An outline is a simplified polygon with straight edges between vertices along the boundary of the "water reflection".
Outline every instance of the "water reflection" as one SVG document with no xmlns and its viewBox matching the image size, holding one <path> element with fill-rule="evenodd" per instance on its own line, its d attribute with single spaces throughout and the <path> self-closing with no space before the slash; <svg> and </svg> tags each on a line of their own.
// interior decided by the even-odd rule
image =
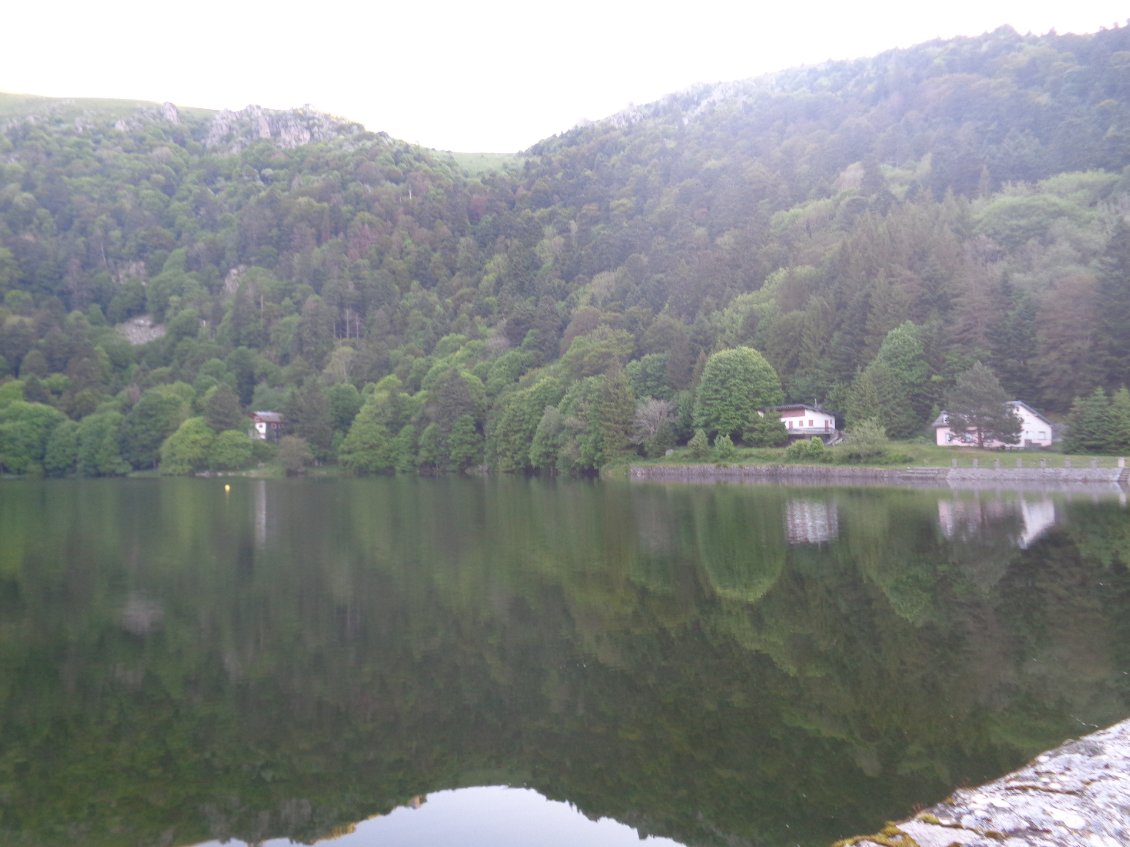
<svg viewBox="0 0 1130 847">
<path fill-rule="evenodd" d="M 787 500 L 785 517 L 787 539 L 790 544 L 819 544 L 835 540 L 839 535 L 838 510 L 834 500 L 821 501 L 805 498 Z"/>
<path fill-rule="evenodd" d="M 415 798 L 408 804 L 348 827 L 345 832 L 330 832 L 329 837 L 335 847 L 436 847 L 441 844 L 468 847 L 572 847 L 579 844 L 595 847 L 633 847 L 642 844 L 652 847 L 680 847 L 679 843 L 663 837 L 642 836 L 633 828 L 607 818 L 589 819 L 569 803 L 551 801 L 529 789 L 494 786 L 441 791 Z M 297 843 L 287 839 L 271 839 L 260 843 L 260 847 L 288 847 Z M 221 842 L 212 841 L 196 847 L 222 847 Z M 245 844 L 237 840 L 223 843 L 229 845 Z"/>
<path fill-rule="evenodd" d="M 0 483 L 0 843 L 17 847 L 291 840 L 303 843 L 399 817 L 417 824 L 445 790 L 487 785 L 525 785 L 553 801 L 688 845 L 768 843 L 823 845 L 943 797 L 957 784 L 991 777 L 1090 725 L 1108 724 L 1130 713 L 1130 521 L 1120 500 L 974 493 L 555 483 L 542 480 L 383 480 L 235 481 L 229 494 L 212 479 Z M 420 796 L 429 798 L 420 811 L 389 814 Z M 598 845 L 602 836 L 586 829 L 573 843 Z"/>
<path fill-rule="evenodd" d="M 999 495 L 990 499 L 975 498 L 939 500 L 938 505 L 938 519 L 944 536 L 949 540 L 964 539 L 999 532 L 1006 534 L 1019 549 L 1026 549 L 1055 525 L 1057 518 L 1055 502 L 1050 497 L 1032 498 L 1021 496 L 1004 497 Z"/>
</svg>

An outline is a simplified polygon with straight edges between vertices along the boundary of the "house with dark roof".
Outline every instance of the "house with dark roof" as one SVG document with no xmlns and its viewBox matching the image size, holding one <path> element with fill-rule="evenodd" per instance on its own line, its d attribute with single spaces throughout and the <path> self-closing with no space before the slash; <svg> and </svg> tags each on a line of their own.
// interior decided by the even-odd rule
<svg viewBox="0 0 1130 847">
<path fill-rule="evenodd" d="M 992 439 L 986 439 L 984 447 L 991 449 L 1029 449 L 1050 447 L 1053 440 L 1053 426 L 1044 416 L 1022 401 L 1015 400 L 1007 402 L 1022 422 L 1019 444 L 1007 445 Z M 948 412 L 942 411 L 932 424 L 938 446 L 976 446 L 976 435 L 968 432 L 954 432 L 949 425 Z"/>
<path fill-rule="evenodd" d="M 251 414 L 252 425 L 255 437 L 263 440 L 278 441 L 285 421 L 283 414 L 271 411 L 256 411 Z"/>
</svg>

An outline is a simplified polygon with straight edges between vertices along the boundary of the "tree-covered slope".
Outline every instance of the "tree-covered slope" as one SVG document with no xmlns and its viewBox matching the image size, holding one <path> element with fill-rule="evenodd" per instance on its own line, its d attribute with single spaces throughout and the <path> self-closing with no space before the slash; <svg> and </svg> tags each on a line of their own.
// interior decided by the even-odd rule
<svg viewBox="0 0 1130 847">
<path fill-rule="evenodd" d="M 243 408 L 280 409 L 320 459 L 334 459 L 345 446 L 356 470 L 457 469 L 485 462 L 510 469 L 590 470 L 644 437 L 633 431 L 633 404 L 658 400 L 668 442 L 689 439 L 698 377 L 711 353 L 746 345 L 760 351 L 779 375 L 786 399 L 828 403 L 851 419 L 905 417 L 894 434 L 922 432 L 953 380 L 979 360 L 990 366 L 1010 395 L 1056 413 L 1098 388 L 1111 393 L 1128 380 L 1120 353 L 1130 340 L 1130 262 L 1126 260 L 1130 182 L 1130 28 L 1082 36 L 1020 36 L 1009 30 L 689 91 L 544 141 L 503 168 L 466 169 L 456 160 L 308 111 L 217 113 L 128 104 L 0 97 L 0 379 L 0 424 L 26 446 L 0 456 L 7 470 L 136 467 L 123 428 L 145 395 L 181 382 L 192 395 L 156 432 L 166 438 L 227 385 Z M 159 327 L 154 340 L 131 346 L 114 327 L 139 317 Z M 117 446 L 125 462 L 94 461 L 94 443 Z M 51 461 L 47 449 L 62 417 L 86 432 L 63 427 Z M 202 446 L 195 465 L 216 464 Z M 365 427 L 348 442 L 354 414 Z"/>
</svg>

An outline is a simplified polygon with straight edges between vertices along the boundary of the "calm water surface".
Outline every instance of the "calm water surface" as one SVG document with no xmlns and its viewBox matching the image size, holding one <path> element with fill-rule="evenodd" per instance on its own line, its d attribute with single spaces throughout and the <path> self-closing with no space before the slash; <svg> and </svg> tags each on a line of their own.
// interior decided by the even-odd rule
<svg viewBox="0 0 1130 847">
<path fill-rule="evenodd" d="M 941 799 L 957 785 L 997 776 L 1063 739 L 1130 716 L 1130 513 L 1121 495 L 560 483 L 518 479 L 234 481 L 162 480 L 0 483 L 0 844 L 17 846 L 331 843 L 335 845 L 636 845 L 823 845 Z"/>
</svg>

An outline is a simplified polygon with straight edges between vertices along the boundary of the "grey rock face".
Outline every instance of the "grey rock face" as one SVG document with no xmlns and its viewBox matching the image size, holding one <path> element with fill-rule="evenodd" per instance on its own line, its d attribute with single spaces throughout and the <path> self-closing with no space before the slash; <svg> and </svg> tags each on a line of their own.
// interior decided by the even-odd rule
<svg viewBox="0 0 1130 847">
<path fill-rule="evenodd" d="M 284 111 L 275 111 L 252 105 L 237 112 L 225 110 L 216 115 L 212 122 L 204 142 L 209 148 L 226 148 L 235 153 L 257 140 L 267 140 L 282 148 L 291 148 L 314 142 L 351 134 L 362 131 L 361 126 L 316 111 L 309 107 Z"/>
<path fill-rule="evenodd" d="M 923 847 L 949 847 L 953 845 L 976 847 L 1125 847 L 1130 844 L 1130 719 L 1038 756 L 1031 764 L 998 780 L 977 788 L 957 791 L 950 799 L 897 826 L 899 835 L 887 833 L 884 844 L 894 839 Z M 877 847 L 880 842 L 866 838 L 846 841 L 864 847 Z"/>
</svg>

